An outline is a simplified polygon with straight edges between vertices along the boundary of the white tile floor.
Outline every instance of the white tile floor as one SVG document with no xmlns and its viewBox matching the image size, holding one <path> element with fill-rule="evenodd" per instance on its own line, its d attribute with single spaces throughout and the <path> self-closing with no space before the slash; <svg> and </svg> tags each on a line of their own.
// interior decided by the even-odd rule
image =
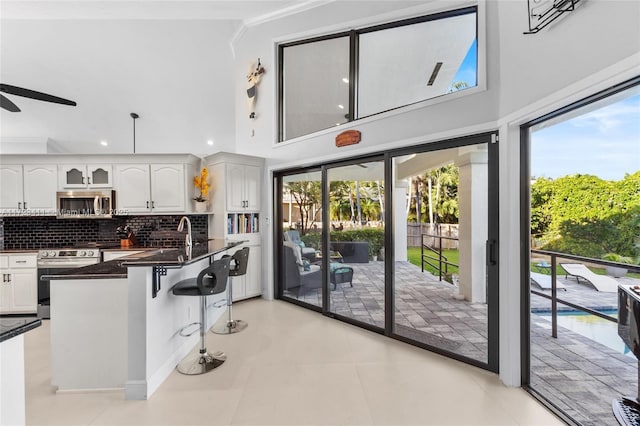
<svg viewBox="0 0 640 426">
<path fill-rule="evenodd" d="M 522 390 L 503 386 L 496 375 L 340 322 L 284 302 L 270 302 L 257 299 L 234 305 L 234 317 L 248 321 L 250 327 L 242 333 L 229 336 L 208 334 L 208 348 L 226 351 L 229 360 L 220 368 L 202 376 L 183 376 L 175 371 L 148 401 L 126 401 L 121 391 L 93 393 L 56 393 L 50 382 L 49 322 L 44 320 L 43 326 L 28 333 L 25 337 L 27 417 L 27 425 L 371 425 L 559 425 L 564 424 Z"/>
</svg>

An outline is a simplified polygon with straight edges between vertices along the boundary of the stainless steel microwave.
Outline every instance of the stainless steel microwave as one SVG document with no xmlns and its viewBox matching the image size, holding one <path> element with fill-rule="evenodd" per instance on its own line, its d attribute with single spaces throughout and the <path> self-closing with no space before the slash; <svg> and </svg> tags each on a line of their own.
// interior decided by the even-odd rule
<svg viewBox="0 0 640 426">
<path fill-rule="evenodd" d="M 79 219 L 86 218 L 90 219 L 101 218 L 111 218 L 115 209 L 115 191 L 111 190 L 78 190 L 72 191 L 57 192 L 56 201 L 57 199 L 57 218 L 62 218 Z"/>
</svg>

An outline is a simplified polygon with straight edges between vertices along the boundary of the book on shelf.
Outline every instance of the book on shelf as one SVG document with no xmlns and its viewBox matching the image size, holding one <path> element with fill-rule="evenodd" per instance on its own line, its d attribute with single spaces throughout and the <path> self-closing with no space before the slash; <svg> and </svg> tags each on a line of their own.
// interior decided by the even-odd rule
<svg viewBox="0 0 640 426">
<path fill-rule="evenodd" d="M 227 219 L 227 233 L 230 234 L 256 233 L 259 232 L 259 213 L 229 213 Z"/>
</svg>

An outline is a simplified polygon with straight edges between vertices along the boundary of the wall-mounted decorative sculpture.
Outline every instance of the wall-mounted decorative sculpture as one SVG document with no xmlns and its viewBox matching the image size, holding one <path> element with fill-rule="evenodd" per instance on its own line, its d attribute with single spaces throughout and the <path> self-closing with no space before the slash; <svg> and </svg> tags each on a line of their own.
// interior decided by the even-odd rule
<svg viewBox="0 0 640 426">
<path fill-rule="evenodd" d="M 249 118 L 253 119 L 256 118 L 255 109 L 254 111 L 257 94 L 257 87 L 260 81 L 261 77 L 265 72 L 264 68 L 261 64 L 260 58 L 259 57 L 257 63 L 254 69 L 247 75 L 247 79 L 249 84 L 249 88 L 247 89 L 247 93 L 249 100 L 249 107 L 250 111 Z"/>
<path fill-rule="evenodd" d="M 574 11 L 580 0 L 527 0 L 527 3 L 529 15 L 529 31 L 524 32 L 524 34 L 533 34 L 537 33 L 567 12 Z"/>
<path fill-rule="evenodd" d="M 347 130 L 337 135 L 335 139 L 335 143 L 337 147 L 341 147 L 359 143 L 361 139 L 361 132 L 356 130 Z"/>
</svg>

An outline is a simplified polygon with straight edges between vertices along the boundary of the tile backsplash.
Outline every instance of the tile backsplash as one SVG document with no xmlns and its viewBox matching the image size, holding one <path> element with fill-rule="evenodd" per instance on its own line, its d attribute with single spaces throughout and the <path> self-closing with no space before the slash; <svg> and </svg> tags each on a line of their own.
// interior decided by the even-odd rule
<svg viewBox="0 0 640 426">
<path fill-rule="evenodd" d="M 108 246 L 117 246 L 121 243 L 116 233 L 116 227 L 129 225 L 137 237 L 139 245 L 145 247 L 178 247 L 184 245 L 186 230 L 178 233 L 177 228 L 182 215 L 163 215 L 161 216 L 135 216 L 119 217 L 111 219 L 58 219 L 51 217 L 8 217 L 0 218 L 0 249 L 8 250 L 13 249 L 28 249 L 78 247 L 100 244 Z M 192 225 L 192 241 L 206 241 L 208 237 L 207 215 L 188 215 Z"/>
</svg>

